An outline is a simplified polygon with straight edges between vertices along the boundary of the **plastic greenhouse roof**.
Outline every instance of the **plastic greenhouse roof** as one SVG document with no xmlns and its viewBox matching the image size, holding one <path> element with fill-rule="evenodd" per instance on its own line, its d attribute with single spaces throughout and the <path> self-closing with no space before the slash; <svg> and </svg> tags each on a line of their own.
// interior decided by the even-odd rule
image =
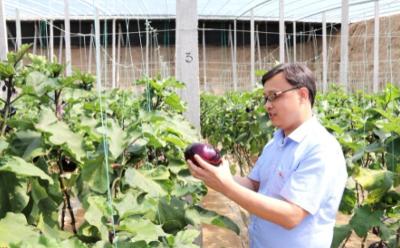
<svg viewBox="0 0 400 248">
<path fill-rule="evenodd" d="M 95 14 L 95 8 L 98 8 L 100 18 L 131 18 L 152 19 L 175 18 L 176 0 L 69 0 L 69 7 L 70 19 L 93 19 Z M 243 20 L 250 19 L 252 8 L 255 20 L 279 20 L 279 0 L 197 0 L 197 6 L 199 19 L 234 19 Z M 284 0 L 285 21 L 314 22 L 322 22 L 322 13 L 325 12 L 327 22 L 336 23 L 341 22 L 341 8 L 342 0 Z M 19 9 L 20 20 L 64 19 L 64 0 L 3 0 L 4 7 L 7 20 L 16 20 L 16 9 Z M 348 0 L 349 4 L 349 22 L 355 22 L 364 20 L 374 18 L 374 0 Z M 380 16 L 390 15 L 400 13 L 400 0 L 379 0 L 379 6 Z"/>
</svg>

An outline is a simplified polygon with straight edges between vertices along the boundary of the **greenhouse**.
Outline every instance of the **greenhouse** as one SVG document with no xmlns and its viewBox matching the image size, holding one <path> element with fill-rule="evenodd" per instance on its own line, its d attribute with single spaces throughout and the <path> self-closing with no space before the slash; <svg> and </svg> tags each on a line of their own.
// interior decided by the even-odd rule
<svg viewBox="0 0 400 248">
<path fill-rule="evenodd" d="M 289 247 L 400 247 L 400 70 L 400 0 L 225 0 L 221 1 L 203 0 L 0 0 L 0 247 L 230 247 L 234 248 Z"/>
</svg>

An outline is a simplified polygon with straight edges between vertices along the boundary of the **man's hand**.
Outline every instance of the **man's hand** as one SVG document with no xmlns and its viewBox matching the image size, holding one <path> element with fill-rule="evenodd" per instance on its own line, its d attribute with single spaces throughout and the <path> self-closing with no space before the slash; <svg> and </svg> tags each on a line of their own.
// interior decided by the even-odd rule
<svg viewBox="0 0 400 248">
<path fill-rule="evenodd" d="M 198 155 L 196 154 L 194 157 L 199 165 L 200 166 L 196 166 L 191 160 L 186 160 L 189 165 L 189 169 L 192 175 L 197 178 L 201 180 L 209 187 L 215 190 L 224 194 L 231 185 L 235 183 L 232 175 L 230 171 L 229 164 L 225 159 L 219 166 L 214 166 L 208 163 L 204 160 Z"/>
</svg>

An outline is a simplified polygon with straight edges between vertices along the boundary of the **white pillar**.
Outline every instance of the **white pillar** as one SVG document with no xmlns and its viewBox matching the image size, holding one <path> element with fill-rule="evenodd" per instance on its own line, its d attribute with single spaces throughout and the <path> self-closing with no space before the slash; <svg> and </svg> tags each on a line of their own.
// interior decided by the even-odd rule
<svg viewBox="0 0 400 248">
<path fill-rule="evenodd" d="M 50 30 L 50 52 L 49 57 L 50 57 L 49 59 L 51 63 L 53 62 L 54 58 L 54 33 L 53 20 L 50 20 L 49 26 Z"/>
<path fill-rule="evenodd" d="M 258 25 L 256 25 L 256 32 L 255 30 L 256 38 L 255 40 L 257 45 L 257 49 L 258 65 L 258 69 L 262 69 L 262 61 L 261 54 L 260 43 L 259 34 Z"/>
<path fill-rule="evenodd" d="M 66 75 L 69 76 L 72 74 L 72 70 L 71 67 L 72 63 L 71 56 L 71 48 L 70 29 L 70 25 L 69 6 L 69 0 L 64 0 L 64 9 L 65 17 L 64 21 L 65 29 L 65 52 L 66 56 L 65 60 L 66 66 Z"/>
<path fill-rule="evenodd" d="M 99 12 L 98 8 L 96 8 L 95 23 L 95 38 L 96 58 L 96 82 L 97 90 L 100 91 L 101 91 L 101 55 L 100 47 L 101 49 L 100 36 L 100 29 Z"/>
<path fill-rule="evenodd" d="M 0 60 L 4 60 L 7 58 L 8 46 L 7 31 L 6 22 L 6 18 L 4 8 L 4 0 L 0 0 Z"/>
<path fill-rule="evenodd" d="M 296 42 L 297 44 L 296 38 L 297 34 L 296 36 L 296 23 L 297 22 L 293 21 L 293 62 L 296 63 L 297 61 L 297 53 L 296 44 L 297 46 Z"/>
<path fill-rule="evenodd" d="M 255 34 L 254 15 L 253 8 L 251 11 L 250 30 L 250 72 L 250 78 L 251 88 L 249 89 L 253 89 L 256 82 L 255 81 Z"/>
<path fill-rule="evenodd" d="M 323 87 L 323 92 L 326 92 L 328 88 L 327 87 L 327 39 L 326 34 L 327 36 L 326 29 L 326 16 L 325 11 L 322 15 L 322 52 L 323 76 L 322 75 L 323 81 L 322 79 Z"/>
<path fill-rule="evenodd" d="M 373 91 L 374 93 L 378 92 L 379 88 L 379 35 L 380 31 L 379 12 L 379 1 L 375 1 L 375 8 L 374 29 L 374 38 L 373 67 Z"/>
<path fill-rule="evenodd" d="M 197 0 L 193 0 L 189 1 L 185 0 L 177 0 L 176 3 L 176 52 L 175 56 L 176 62 L 175 73 L 176 79 L 183 82 L 186 84 L 186 88 L 181 91 L 182 99 L 187 102 L 188 108 L 185 115 L 194 126 L 200 130 L 200 100 L 199 77 L 198 41 L 198 31 Z"/>
<path fill-rule="evenodd" d="M 116 78 L 116 82 L 119 88 L 120 82 L 120 62 L 121 54 L 120 49 L 121 51 L 122 35 L 122 28 L 120 24 L 119 26 L 118 36 L 118 40 L 117 57 L 117 66 L 118 66 Z"/>
<path fill-rule="evenodd" d="M 93 24 L 91 24 L 91 28 L 89 44 L 88 61 L 88 72 L 91 73 L 92 63 L 92 53 L 94 41 L 93 42 L 95 34 L 94 33 L 94 29 Z"/>
<path fill-rule="evenodd" d="M 279 53 L 280 63 L 284 63 L 285 61 L 285 53 L 284 49 L 285 43 L 285 32 L 284 13 L 284 0 L 279 0 Z"/>
<path fill-rule="evenodd" d="M 63 54 L 63 40 L 65 40 L 65 33 L 63 29 L 63 28 L 62 24 L 60 30 L 59 46 L 59 50 L 58 63 L 60 64 L 64 63 L 62 62 Z"/>
<path fill-rule="evenodd" d="M 348 51 L 349 29 L 349 11 L 348 0 L 342 0 L 342 4 L 341 31 L 341 41 L 340 48 L 341 46 L 340 67 L 340 82 L 344 85 L 346 92 L 348 89 Z"/>
<path fill-rule="evenodd" d="M 20 49 L 20 48 L 22 44 L 21 26 L 20 16 L 20 12 L 19 9 L 16 9 L 16 38 L 17 50 Z"/>
<path fill-rule="evenodd" d="M 36 21 L 34 21 L 34 31 L 33 46 L 32 53 L 36 55 L 37 51 L 37 47 L 38 31 L 38 27 Z"/>
<path fill-rule="evenodd" d="M 233 75 L 234 91 L 237 91 L 238 87 L 238 81 L 237 64 L 237 21 L 235 18 L 234 22 L 233 31 L 233 66 Z"/>
<path fill-rule="evenodd" d="M 205 30 L 205 22 L 203 23 L 202 38 L 202 45 L 203 63 L 203 83 L 204 91 L 206 91 L 208 90 L 207 85 L 207 71 L 206 54 L 206 47 Z"/>
<path fill-rule="evenodd" d="M 104 61 L 103 68 L 104 74 L 104 84 L 105 88 L 107 86 L 108 78 L 108 60 L 107 43 L 108 45 L 107 35 L 108 31 L 107 30 L 107 20 L 108 19 L 104 18 L 103 23 L 104 31 L 103 35 L 104 39 L 103 38 L 104 48 L 104 53 L 103 57 Z"/>
<path fill-rule="evenodd" d="M 146 40 L 145 57 L 145 71 L 146 77 L 148 77 L 150 76 L 149 69 L 149 46 L 150 40 L 149 33 L 150 25 L 148 20 L 146 19 L 145 25 L 146 29 Z"/>
<path fill-rule="evenodd" d="M 113 19 L 112 22 L 112 88 L 114 89 L 116 86 L 116 19 Z"/>
</svg>

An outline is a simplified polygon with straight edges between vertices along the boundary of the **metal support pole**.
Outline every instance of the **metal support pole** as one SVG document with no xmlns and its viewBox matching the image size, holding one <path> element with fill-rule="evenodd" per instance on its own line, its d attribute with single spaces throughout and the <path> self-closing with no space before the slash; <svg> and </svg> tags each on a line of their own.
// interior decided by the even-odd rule
<svg viewBox="0 0 400 248">
<path fill-rule="evenodd" d="M 251 66 L 250 73 L 250 78 L 251 88 L 249 89 L 253 89 L 256 82 L 255 81 L 255 33 L 254 35 L 255 28 L 254 13 L 252 8 L 251 12 L 250 29 L 250 47 L 251 45 L 250 54 L 250 68 Z"/>
<path fill-rule="evenodd" d="M 202 44 L 203 64 L 203 83 L 204 91 L 206 91 L 208 90 L 207 83 L 207 74 L 206 51 L 206 47 L 205 30 L 205 22 L 203 23 L 202 38 Z"/>
<path fill-rule="evenodd" d="M 59 46 L 59 50 L 58 63 L 60 64 L 64 63 L 62 62 L 63 54 L 63 42 L 65 39 L 65 32 L 63 30 L 63 26 L 61 25 L 60 31 Z"/>
<path fill-rule="evenodd" d="M 262 61 L 261 54 L 260 43 L 259 34 L 258 25 L 256 25 L 256 30 L 255 32 L 256 36 L 255 40 L 257 45 L 257 49 L 258 65 L 258 69 L 262 69 Z"/>
<path fill-rule="evenodd" d="M 380 29 L 379 14 L 379 1 L 375 1 L 375 8 L 374 29 L 374 38 L 373 67 L 373 91 L 374 93 L 378 92 L 379 88 L 379 38 Z"/>
<path fill-rule="evenodd" d="M 66 66 L 66 75 L 69 76 L 72 74 L 72 70 L 71 68 L 72 64 L 71 55 L 71 48 L 70 29 L 70 25 L 69 6 L 69 0 L 64 0 L 64 8 L 65 18 L 64 22 L 65 28 L 65 52 L 66 56 L 65 60 Z"/>
<path fill-rule="evenodd" d="M 100 27 L 99 12 L 98 8 L 96 8 L 95 23 L 95 38 L 96 58 L 96 82 L 97 90 L 100 91 L 101 91 L 101 55 L 100 50 L 101 46 L 100 39 Z"/>
<path fill-rule="evenodd" d="M 344 85 L 346 92 L 348 89 L 348 52 L 349 30 L 349 11 L 348 0 L 342 0 L 342 7 L 341 34 L 341 44 L 340 71 L 340 82 Z"/>
<path fill-rule="evenodd" d="M 116 19 L 113 19 L 112 22 L 112 88 L 114 89 L 116 86 Z"/>
<path fill-rule="evenodd" d="M 51 20 L 49 21 L 50 35 L 50 50 L 49 59 L 52 64 L 54 60 L 54 33 L 53 20 Z"/>
<path fill-rule="evenodd" d="M 4 8 L 4 0 L 0 0 L 0 60 L 4 60 L 7 58 L 8 48 L 7 29 L 6 24 L 6 20 Z"/>
<path fill-rule="evenodd" d="M 325 11 L 322 15 L 322 59 L 323 69 L 322 67 L 323 73 L 323 81 L 322 79 L 323 85 L 323 92 L 326 92 L 328 88 L 327 87 L 327 39 L 326 34 L 327 36 L 326 29 L 326 16 Z"/>
<path fill-rule="evenodd" d="M 285 32 L 284 13 L 284 0 L 279 0 L 279 53 L 280 63 L 284 63 L 285 61 Z"/>
<path fill-rule="evenodd" d="M 238 80 L 237 63 L 237 21 L 235 18 L 233 28 L 233 65 L 233 75 L 234 91 L 237 91 L 238 89 Z"/>
<path fill-rule="evenodd" d="M 92 63 L 92 53 L 94 41 L 93 42 L 95 34 L 94 33 L 94 27 L 92 23 L 91 28 L 89 44 L 88 66 L 88 72 L 91 73 Z"/>
<path fill-rule="evenodd" d="M 121 51 L 122 35 L 122 28 L 120 24 L 119 26 L 118 36 L 118 40 L 117 57 L 117 66 L 118 66 L 116 78 L 116 82 L 119 88 L 120 82 L 120 62 L 121 54 L 120 49 Z"/>
<path fill-rule="evenodd" d="M 293 62 L 296 63 L 297 61 L 297 53 L 296 44 L 297 46 L 296 42 L 297 44 L 296 38 L 297 34 L 296 33 L 296 23 L 297 22 L 293 21 Z"/>
<path fill-rule="evenodd" d="M 149 32 L 150 25 L 148 20 L 146 19 L 145 25 L 146 27 L 146 41 L 145 58 L 145 73 L 146 77 L 149 77 L 149 47 L 150 43 Z"/>
<path fill-rule="evenodd" d="M 16 9 L 16 38 L 17 50 L 19 50 L 22 44 L 21 26 L 20 16 L 20 12 L 19 9 Z"/>
</svg>

